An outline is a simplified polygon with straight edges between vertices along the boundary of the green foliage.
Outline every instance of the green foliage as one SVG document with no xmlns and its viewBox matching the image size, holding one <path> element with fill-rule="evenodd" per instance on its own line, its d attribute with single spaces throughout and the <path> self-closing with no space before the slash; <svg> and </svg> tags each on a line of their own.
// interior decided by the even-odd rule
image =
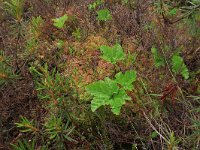
<svg viewBox="0 0 200 150">
<path fill-rule="evenodd" d="M 136 71 L 130 70 L 131 71 L 126 71 L 124 75 L 122 72 L 119 72 L 119 73 L 115 75 L 116 81 L 116 82 L 122 86 L 124 90 L 129 90 L 130 92 L 133 88 L 133 87 L 132 83 L 137 80 L 136 79 L 137 74 L 136 76 Z"/>
<path fill-rule="evenodd" d="M 93 112 L 97 110 L 99 107 L 107 105 L 110 105 L 111 109 L 111 110 L 115 115 L 119 115 L 120 113 L 121 108 L 125 103 L 126 100 L 131 100 L 131 98 L 127 95 L 126 90 L 130 90 L 129 91 L 133 89 L 132 83 L 136 80 L 136 72 L 132 70 L 125 72 L 125 74 L 122 74 L 120 71 L 117 75 L 116 73 L 116 78 L 117 79 L 113 80 L 107 77 L 103 80 L 97 81 L 88 85 L 86 88 L 87 92 L 94 96 L 94 97 L 91 103 L 91 108 Z M 120 84 L 121 86 L 117 85 Z"/>
<path fill-rule="evenodd" d="M 38 91 L 38 95 L 41 100 L 45 100 L 53 102 L 50 104 L 54 105 L 53 104 L 57 105 L 58 104 L 62 104 L 62 103 L 65 99 L 65 95 L 70 91 L 69 88 L 69 79 L 66 77 L 65 77 L 56 71 L 55 67 L 51 73 L 48 69 L 47 63 L 46 65 L 45 63 L 44 67 L 39 67 L 38 71 L 35 67 L 30 67 L 30 69 L 31 73 L 35 76 L 36 84 L 36 90 Z"/>
<path fill-rule="evenodd" d="M 33 36 L 34 38 L 38 38 L 41 33 L 41 28 L 43 27 L 44 21 L 41 17 L 42 16 L 37 16 L 39 17 L 32 17 L 30 23 L 30 31 L 29 31 L 32 37 Z"/>
<path fill-rule="evenodd" d="M 116 64 L 117 62 L 117 61 L 125 59 L 125 55 L 122 48 L 120 44 L 116 44 L 112 47 L 106 46 L 104 45 L 100 47 L 100 50 L 103 54 L 102 58 L 106 60 L 107 61 L 111 62 L 112 64 Z"/>
<path fill-rule="evenodd" d="M 22 21 L 23 16 L 23 12 L 24 0 L 9 0 L 4 2 L 4 7 L 7 12 L 15 18 L 15 19 L 18 23 Z"/>
<path fill-rule="evenodd" d="M 153 47 L 152 46 L 151 51 L 153 55 L 154 61 L 155 66 L 158 67 L 165 66 L 165 62 L 164 57 L 159 54 L 157 48 Z"/>
<path fill-rule="evenodd" d="M 159 134 L 155 131 L 153 131 L 150 136 L 153 140 L 155 138 L 158 137 Z"/>
<path fill-rule="evenodd" d="M 172 61 L 172 71 L 177 74 L 181 74 L 184 78 L 184 79 L 188 79 L 189 77 L 189 71 L 183 60 L 183 58 L 176 54 L 174 56 L 173 54 Z"/>
<path fill-rule="evenodd" d="M 130 0 L 122 0 L 122 5 L 127 5 L 129 1 Z"/>
<path fill-rule="evenodd" d="M 22 142 L 20 139 L 16 145 L 15 144 L 11 144 L 11 145 L 14 150 L 35 150 L 36 149 L 35 145 L 36 145 L 35 141 L 29 142 L 27 140 L 23 140 Z M 41 148 L 41 150 L 45 150 L 45 148 Z"/>
<path fill-rule="evenodd" d="M 44 126 L 45 126 L 45 132 L 48 136 L 50 140 L 54 140 L 58 142 L 56 143 L 60 143 L 60 142 L 64 143 L 64 140 L 67 140 L 73 142 L 77 142 L 69 136 L 73 131 L 74 129 L 74 127 L 70 127 L 69 121 L 66 122 L 68 123 L 63 123 L 62 118 L 60 117 L 56 117 L 56 116 L 52 114 L 48 121 L 46 122 Z"/>
<path fill-rule="evenodd" d="M 101 0 L 96 0 L 95 2 L 91 3 L 88 5 L 88 9 L 91 11 L 92 10 L 94 10 L 104 2 Z"/>
<path fill-rule="evenodd" d="M 40 136 L 48 141 L 47 146 L 50 144 L 52 148 L 57 149 L 61 149 L 65 150 L 66 146 L 65 145 L 66 141 L 75 142 L 77 142 L 71 136 L 71 135 L 74 130 L 74 126 L 73 126 L 68 118 L 70 118 L 65 104 L 69 102 L 66 95 L 70 92 L 70 88 L 68 80 L 68 78 L 64 76 L 57 72 L 55 68 L 51 71 L 50 70 L 46 63 L 42 68 L 42 66 L 34 67 L 30 67 L 30 71 L 34 77 L 36 89 L 38 93 L 38 97 L 42 100 L 45 100 L 43 104 L 47 104 L 45 105 L 49 110 L 50 116 L 46 117 L 45 122 L 40 129 L 38 129 L 34 127 L 32 122 L 31 122 L 25 118 L 22 117 L 20 123 L 16 123 L 17 127 L 22 128 L 21 132 L 29 132 L 33 133 L 37 137 L 39 133 L 41 135 Z"/>
<path fill-rule="evenodd" d="M 109 10 L 107 9 L 104 9 L 97 11 L 97 16 L 98 14 L 97 19 L 97 20 L 102 21 L 107 21 L 112 19 L 112 17 Z"/>
<path fill-rule="evenodd" d="M 69 18 L 66 14 L 58 18 L 54 19 L 52 19 L 54 23 L 53 24 L 54 26 L 60 29 L 64 28 L 65 23 L 68 19 Z"/>
<path fill-rule="evenodd" d="M 123 34 L 129 31 L 129 23 L 124 25 L 125 29 L 121 32 L 116 20 L 111 22 L 106 28 L 101 30 L 95 29 L 95 26 L 89 24 L 93 16 L 88 15 L 88 11 L 84 14 L 79 14 L 79 8 L 85 8 L 86 3 L 80 6 L 75 6 L 73 2 L 68 8 L 69 14 L 76 12 L 77 17 L 66 14 L 58 18 L 52 19 L 52 24 L 57 28 L 62 30 L 52 30 L 51 26 L 44 25 L 43 17 L 48 20 L 48 16 L 66 11 L 59 6 L 65 5 L 64 1 L 46 0 L 40 2 L 39 4 L 47 4 L 48 10 L 52 10 L 53 13 L 49 14 L 42 13 L 41 17 L 31 17 L 32 15 L 40 14 L 40 10 L 34 12 L 38 4 L 34 4 L 32 1 L 16 0 L 3 0 L 6 12 L 10 14 L 8 18 L 0 14 L 0 18 L 3 22 L 1 29 L 3 31 L 0 40 L 0 44 L 6 49 L 8 54 L 14 57 L 13 62 L 8 61 L 7 57 L 0 55 L 0 86 L 11 79 L 13 75 L 12 65 L 14 64 L 15 69 L 24 76 L 19 85 L 20 86 L 27 83 L 31 80 L 25 76 L 27 72 L 26 67 L 32 65 L 30 69 L 34 82 L 34 90 L 42 106 L 35 110 L 41 110 L 42 116 L 38 118 L 34 111 L 30 116 L 40 119 L 36 122 L 20 116 L 20 121 L 15 124 L 22 134 L 19 138 L 29 137 L 27 140 L 19 141 L 12 147 L 17 150 L 54 149 L 62 150 L 69 149 L 112 149 L 117 141 L 121 137 L 128 142 L 130 138 L 138 144 L 132 143 L 132 149 L 148 149 L 150 140 L 152 147 L 162 147 L 170 150 L 178 148 L 183 149 L 191 149 L 185 143 L 191 143 L 186 140 L 190 135 L 195 137 L 191 145 L 198 148 L 200 131 L 200 122 L 198 116 L 200 111 L 199 102 L 191 102 L 189 95 L 190 91 L 196 94 L 197 87 L 200 92 L 197 74 L 191 76 L 187 83 L 176 81 L 168 84 L 169 78 L 164 75 L 168 69 L 174 73 L 182 75 L 184 79 L 189 79 L 189 72 L 185 63 L 182 57 L 178 55 L 173 55 L 172 51 L 175 47 L 180 46 L 185 50 L 188 46 L 192 46 L 192 52 L 189 59 L 193 62 L 193 55 L 198 54 L 198 36 L 200 32 L 199 23 L 200 19 L 199 10 L 199 0 L 182 0 L 166 1 L 156 0 L 145 4 L 146 17 L 140 17 L 142 14 L 143 3 L 135 0 L 113 0 L 108 2 L 104 0 L 95 0 L 87 6 L 89 10 L 97 14 L 98 23 L 103 24 L 107 21 L 112 19 L 111 10 L 103 8 L 108 7 L 120 8 L 119 12 L 127 13 L 128 17 L 138 22 L 137 28 L 138 34 L 133 31 L 134 35 L 127 36 Z M 168 125 L 169 115 L 177 116 L 171 108 L 170 99 L 181 100 L 181 107 L 187 116 L 179 120 L 180 122 L 185 121 L 185 118 L 191 117 L 184 129 L 187 132 L 178 132 L 178 135 L 182 141 L 178 141 L 174 133 L 169 131 L 172 126 Z M 141 41 L 149 41 L 143 39 L 155 34 L 153 42 L 159 43 L 159 47 L 163 47 L 163 54 L 158 47 L 151 47 L 152 59 L 147 56 L 145 51 L 140 51 L 141 47 Z M 16 37 L 11 37 L 10 34 L 4 35 L 7 31 L 11 32 L 14 29 L 6 26 L 10 24 L 10 18 L 13 18 L 19 23 L 20 27 L 15 29 L 18 33 Z M 140 72 L 140 81 L 134 90 L 134 83 L 137 78 L 137 73 L 133 70 L 118 72 L 116 68 L 119 61 L 121 60 L 119 70 L 128 70 L 128 68 L 139 68 Z M 146 68 L 142 66 L 153 59 L 156 67 L 163 67 L 159 72 L 155 72 L 150 68 Z M 13 88 L 3 86 L 0 98 L 11 94 L 3 93 L 15 88 L 18 94 L 21 90 L 18 85 Z M 101 44 L 103 43 L 111 43 L 116 38 L 123 42 L 124 49 L 132 51 L 127 54 L 119 43 L 111 46 Z M 119 115 L 122 108 L 126 103 L 130 104 L 128 110 L 124 110 L 122 116 L 116 117 L 108 114 L 107 109 L 108 107 L 114 115 Z M 95 51 L 97 46 L 102 45 L 100 47 L 101 57 L 112 64 L 108 64 L 99 60 L 99 53 Z M 27 59 L 21 58 L 18 61 L 18 57 L 25 48 L 28 55 Z M 86 94 L 83 88 L 87 83 L 104 77 L 109 74 L 110 76 L 103 79 L 92 83 L 86 86 Z M 110 131 L 116 132 L 116 141 L 110 140 Z M 119 148 L 124 149 L 123 145 L 129 147 L 131 143 L 119 143 Z M 162 87 L 157 86 L 157 80 L 163 80 Z M 24 20 L 23 22 L 23 12 L 24 2 L 26 2 Z M 187 89 L 185 94 L 179 87 L 183 87 Z M 180 24 L 187 20 L 182 30 Z M 175 38 L 166 35 L 170 35 L 176 31 Z M 0 118 L 0 126 L 4 124 L 4 120 Z M 114 64 L 115 70 L 105 70 L 108 68 L 113 67 Z M 124 134 L 128 133 L 131 129 L 130 135 L 121 135 L 117 132 Z M 120 15 L 116 17 L 121 21 L 123 16 Z M 58 33 L 65 30 L 69 34 Z M 164 48 L 167 43 L 171 44 L 168 48 Z M 83 41 L 74 43 L 73 39 Z M 137 131 L 147 129 L 150 133 L 141 131 Z M 140 58 L 146 62 L 140 64 Z M 164 91 L 157 95 L 155 91 Z M 2 135 L 6 135 L 5 129 L 2 129 L 3 133 Z M 86 40 L 81 40 L 86 35 L 88 36 Z M 161 99 L 166 100 L 166 103 L 161 103 Z M 171 103 L 177 108 L 178 103 Z M 196 61 L 193 69 L 196 70 Z M 194 110 L 191 110 L 192 107 L 198 107 Z M 92 104 L 87 104 L 90 99 Z M 73 93 L 73 87 L 77 93 Z M 131 101 L 131 97 L 134 97 L 134 101 Z M 185 40 L 188 44 L 183 44 Z M 134 11 L 137 13 L 128 13 Z M 166 65 L 170 68 L 164 68 Z M 90 113 L 93 112 L 98 111 L 98 113 Z M 152 133 L 150 127 L 154 130 Z M 157 11 L 156 15 L 153 11 Z M 27 29 L 25 33 L 23 29 Z M 105 32 L 109 30 L 109 34 Z M 188 34 L 187 30 L 192 34 Z M 48 66 L 45 62 L 49 62 Z M 181 9 L 178 8 L 184 5 Z M 112 30 L 108 29 L 110 26 Z M 169 66 L 168 59 L 170 60 Z"/>
<path fill-rule="evenodd" d="M 76 29 L 72 34 L 73 38 L 74 36 L 76 40 L 80 40 L 82 36 L 81 37 L 81 32 L 80 28 L 76 28 Z"/>
<path fill-rule="evenodd" d="M 173 149 L 178 150 L 178 147 L 177 147 L 180 141 L 177 139 L 176 138 L 173 131 L 172 131 L 169 136 L 169 141 L 167 142 L 168 144 L 168 150 L 175 150 Z"/>
<path fill-rule="evenodd" d="M 92 95 L 94 96 L 94 97 L 91 103 L 91 108 L 93 112 L 101 106 L 104 105 L 109 105 L 109 103 L 111 99 L 113 96 L 113 94 L 117 94 L 119 89 L 119 86 L 118 88 L 117 83 L 109 78 L 105 78 L 105 80 L 103 81 L 101 80 L 93 83 L 87 86 L 86 90 Z"/>
<path fill-rule="evenodd" d="M 33 121 L 29 121 L 27 118 L 20 116 L 20 120 L 22 120 L 18 123 L 15 123 L 18 128 L 20 128 L 20 131 L 23 132 L 32 132 L 33 133 L 38 131 L 38 130 L 35 126 L 34 128 Z"/>
<path fill-rule="evenodd" d="M 26 37 L 27 41 L 26 42 L 24 55 L 30 58 L 30 56 L 34 56 L 36 55 L 38 51 L 37 51 L 39 46 L 40 36 L 42 33 L 42 28 L 44 24 L 44 20 L 39 16 L 37 17 L 32 17 L 29 24 L 29 28 L 28 28 Z"/>
<path fill-rule="evenodd" d="M 177 10 L 178 9 L 175 8 L 171 9 L 168 13 L 168 15 L 173 16 L 175 16 L 177 14 Z"/>
</svg>

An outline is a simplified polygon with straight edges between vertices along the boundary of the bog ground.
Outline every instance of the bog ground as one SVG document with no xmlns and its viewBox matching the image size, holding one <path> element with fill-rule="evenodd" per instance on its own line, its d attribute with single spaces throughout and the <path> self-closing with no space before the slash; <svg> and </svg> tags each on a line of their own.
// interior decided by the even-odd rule
<svg viewBox="0 0 200 150">
<path fill-rule="evenodd" d="M 200 51 L 200 0 L 194 0 L 83 0 L 0 0 L 0 149 L 5 150 L 115 150 L 200 150 L 200 145 Z"/>
</svg>

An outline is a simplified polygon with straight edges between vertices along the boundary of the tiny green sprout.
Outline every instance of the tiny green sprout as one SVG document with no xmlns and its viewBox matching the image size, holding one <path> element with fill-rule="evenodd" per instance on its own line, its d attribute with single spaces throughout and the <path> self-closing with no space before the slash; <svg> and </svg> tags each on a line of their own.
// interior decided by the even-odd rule
<svg viewBox="0 0 200 150">
<path fill-rule="evenodd" d="M 103 1 L 101 0 L 97 0 L 94 2 L 89 4 L 88 7 L 88 8 L 90 11 L 95 9 L 103 3 Z"/>
<path fill-rule="evenodd" d="M 171 16 L 175 16 L 177 14 L 177 10 L 178 9 L 174 8 L 172 9 L 167 13 Z"/>
<path fill-rule="evenodd" d="M 64 27 L 65 23 L 68 19 L 68 16 L 66 14 L 58 18 L 52 19 L 53 23 L 54 21 L 53 25 L 58 28 L 61 29 Z"/>
<path fill-rule="evenodd" d="M 118 44 L 116 44 L 112 47 L 111 47 L 104 45 L 100 47 L 100 50 L 103 54 L 102 58 L 107 61 L 113 63 L 111 64 L 116 64 L 117 62 L 118 61 L 123 60 L 125 59 L 125 55 L 122 48 L 120 44 L 116 43 Z"/>
<path fill-rule="evenodd" d="M 81 37 L 81 32 L 80 28 L 76 28 L 76 29 L 72 34 L 72 35 L 76 40 L 80 40 L 82 36 Z"/>
<path fill-rule="evenodd" d="M 98 14 L 97 19 L 97 20 L 102 21 L 107 21 L 112 19 L 112 17 L 109 10 L 107 9 L 104 9 L 97 11 L 97 16 Z"/>
<path fill-rule="evenodd" d="M 34 128 L 33 121 L 29 121 L 27 118 L 20 116 L 20 122 L 19 123 L 15 123 L 18 128 L 20 128 L 20 131 L 26 133 L 26 132 L 30 132 L 34 133 L 38 131 L 38 130 L 35 126 Z"/>
</svg>

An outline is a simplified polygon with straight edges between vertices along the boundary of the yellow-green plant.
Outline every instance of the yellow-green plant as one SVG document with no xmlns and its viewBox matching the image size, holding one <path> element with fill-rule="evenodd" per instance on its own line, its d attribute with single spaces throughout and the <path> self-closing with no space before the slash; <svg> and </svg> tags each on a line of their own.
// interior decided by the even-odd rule
<svg viewBox="0 0 200 150">
<path fill-rule="evenodd" d="M 107 21 L 112 19 L 112 16 L 109 10 L 107 9 L 101 9 L 103 10 L 98 10 L 97 13 L 97 20 L 102 21 Z"/>
<path fill-rule="evenodd" d="M 52 19 L 54 23 L 53 24 L 54 26 L 60 29 L 64 28 L 65 23 L 68 19 L 69 18 L 68 15 L 67 16 L 66 14 L 58 18 Z"/>
<path fill-rule="evenodd" d="M 170 150 L 178 150 L 178 145 L 180 141 L 176 138 L 173 131 L 172 131 L 169 136 L 169 142 L 168 140 L 167 144 L 168 142 L 167 147 L 168 145 L 167 149 Z"/>
</svg>

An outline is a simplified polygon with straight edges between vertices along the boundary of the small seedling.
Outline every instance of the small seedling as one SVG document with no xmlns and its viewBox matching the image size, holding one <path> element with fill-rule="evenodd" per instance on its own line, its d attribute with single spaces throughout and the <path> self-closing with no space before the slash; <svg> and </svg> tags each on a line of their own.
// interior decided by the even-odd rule
<svg viewBox="0 0 200 150">
<path fill-rule="evenodd" d="M 50 119 L 46 122 L 44 126 L 45 126 L 45 130 L 46 134 L 48 134 L 50 139 L 53 140 L 51 139 L 60 140 L 65 139 L 69 141 L 74 142 L 72 141 L 77 142 L 69 136 L 73 131 L 74 129 L 74 127 L 70 127 L 69 120 L 67 123 L 63 123 L 62 120 L 62 118 L 57 118 L 56 116 L 52 115 Z M 63 140 L 62 142 L 64 142 Z"/>
<path fill-rule="evenodd" d="M 176 138 L 174 132 L 172 131 L 169 136 L 169 141 L 166 142 L 168 143 L 167 146 L 168 148 L 166 149 L 170 150 L 174 150 L 179 149 L 177 147 L 180 142 L 180 140 Z"/>
<path fill-rule="evenodd" d="M 37 143 L 33 140 L 34 141 L 28 141 L 24 139 L 25 140 L 20 140 L 16 143 L 18 144 L 11 144 L 13 150 L 33 150 L 37 149 L 36 144 Z M 46 148 L 44 147 L 40 147 L 40 150 L 46 150 Z"/>
<path fill-rule="evenodd" d="M 96 0 L 95 2 L 91 3 L 88 5 L 88 9 L 91 11 L 92 10 L 94 10 L 104 2 L 101 0 Z"/>
<path fill-rule="evenodd" d="M 74 36 L 76 40 L 80 40 L 82 36 L 81 37 L 81 32 L 80 28 L 77 28 L 72 34 L 73 38 Z"/>
<path fill-rule="evenodd" d="M 53 24 L 54 26 L 60 29 L 64 28 L 65 23 L 68 19 L 68 16 L 66 14 L 61 17 L 54 19 L 52 19 L 54 23 Z"/>
<path fill-rule="evenodd" d="M 159 54 L 157 48 L 153 47 L 151 49 L 152 55 L 153 53 L 154 63 L 157 68 L 163 66 L 165 66 L 165 62 L 164 57 Z"/>
<path fill-rule="evenodd" d="M 20 128 L 20 131 L 26 133 L 26 132 L 30 132 L 33 133 L 38 131 L 38 130 L 35 126 L 34 128 L 33 121 L 29 121 L 27 118 L 20 116 L 20 122 L 19 123 L 15 123 L 18 128 Z"/>
<path fill-rule="evenodd" d="M 107 9 L 104 9 L 97 11 L 97 16 L 98 14 L 97 19 L 97 20 L 102 21 L 107 21 L 112 19 L 112 17 L 109 10 Z"/>
<path fill-rule="evenodd" d="M 189 77 L 189 71 L 187 67 L 184 62 L 183 58 L 180 56 L 176 54 L 172 57 L 172 71 L 176 74 L 181 74 L 184 78 L 185 79 L 187 80 Z"/>
<path fill-rule="evenodd" d="M 178 9 L 175 8 L 171 9 L 168 13 L 169 16 L 175 16 L 177 14 L 177 10 Z"/>
</svg>

